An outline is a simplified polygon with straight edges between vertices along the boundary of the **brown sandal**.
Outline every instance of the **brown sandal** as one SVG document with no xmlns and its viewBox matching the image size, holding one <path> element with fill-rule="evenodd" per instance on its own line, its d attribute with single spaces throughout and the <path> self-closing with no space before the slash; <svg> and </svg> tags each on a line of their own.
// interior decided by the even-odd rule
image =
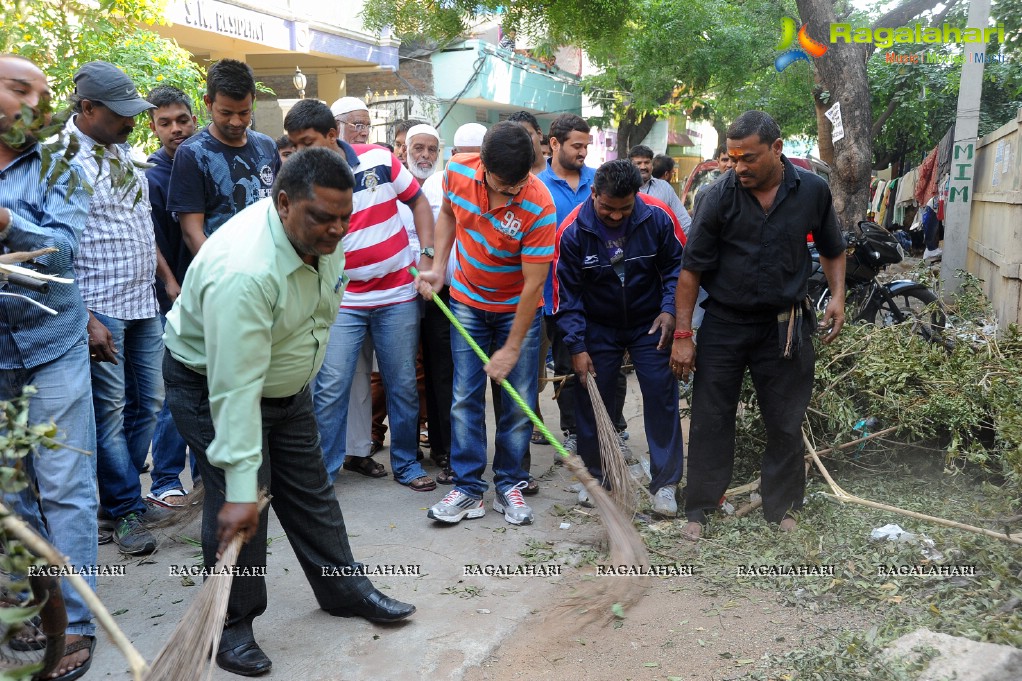
<svg viewBox="0 0 1022 681">
<path fill-rule="evenodd" d="M 428 476 L 421 476 L 406 483 L 400 483 L 412 490 L 418 492 L 427 492 L 435 490 L 437 485 L 435 481 Z"/>
<path fill-rule="evenodd" d="M 386 477 L 387 472 L 384 466 L 370 457 L 348 457 L 342 465 L 343 469 L 359 473 L 372 478 L 379 478 Z"/>
</svg>

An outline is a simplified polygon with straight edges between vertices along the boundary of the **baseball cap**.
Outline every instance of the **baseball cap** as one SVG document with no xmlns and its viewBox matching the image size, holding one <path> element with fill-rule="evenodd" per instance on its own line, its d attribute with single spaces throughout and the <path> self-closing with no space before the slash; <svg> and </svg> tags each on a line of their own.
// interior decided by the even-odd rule
<svg viewBox="0 0 1022 681">
<path fill-rule="evenodd" d="M 459 127 L 456 131 L 454 137 L 454 147 L 481 147 L 485 135 L 487 130 L 484 126 L 478 123 L 468 123 Z"/>
<path fill-rule="evenodd" d="M 354 97 L 342 97 L 334 102 L 331 106 L 331 113 L 336 117 L 354 111 L 359 111 L 363 110 L 368 111 L 368 108 L 362 100 Z"/>
<path fill-rule="evenodd" d="M 425 134 L 432 136 L 437 139 L 438 143 L 440 140 L 440 136 L 438 132 L 434 127 L 427 124 L 417 124 L 407 131 L 405 139 L 409 141 L 416 135 Z"/>
<path fill-rule="evenodd" d="M 101 103 L 120 116 L 133 117 L 155 107 L 140 96 L 131 78 L 113 64 L 103 61 L 93 61 L 82 66 L 74 75 L 75 91 L 81 98 Z"/>
</svg>

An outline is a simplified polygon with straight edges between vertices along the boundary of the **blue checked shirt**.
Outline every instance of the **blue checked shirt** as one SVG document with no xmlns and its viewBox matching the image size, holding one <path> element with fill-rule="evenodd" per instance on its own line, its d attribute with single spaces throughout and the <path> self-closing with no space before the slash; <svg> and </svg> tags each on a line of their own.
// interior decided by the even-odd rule
<svg viewBox="0 0 1022 681">
<path fill-rule="evenodd" d="M 129 189 L 115 188 L 108 159 L 98 159 L 93 149 L 100 145 L 78 129 L 73 117 L 66 128 L 79 138 L 80 148 L 76 158 L 82 168 L 84 179 L 93 187 L 93 194 L 78 256 L 73 264 L 87 309 L 121 320 L 151 319 L 159 313 L 155 290 L 156 248 L 147 180 L 143 172 L 132 164 L 128 145 L 111 145 L 106 147 L 106 156 L 118 158 L 122 172 L 132 172 L 135 177 Z M 134 201 L 139 190 L 142 198 Z"/>
<path fill-rule="evenodd" d="M 73 261 L 77 256 L 90 198 L 81 186 L 68 195 L 71 174 L 79 172 L 76 164 L 50 187 L 40 179 L 42 163 L 38 143 L 14 159 L 10 165 L 0 170 L 0 205 L 11 212 L 12 222 L 0 235 L 0 252 L 36 250 L 47 247 L 55 247 L 59 251 L 37 257 L 33 268 L 43 273 L 70 278 L 74 278 Z M 53 317 L 30 303 L 10 297 L 0 297 L 0 370 L 29 369 L 57 359 L 78 343 L 86 342 L 87 313 L 77 284 L 50 284 L 49 293 L 41 294 L 18 287 L 5 287 L 10 291 L 22 294 L 46 305 L 59 312 Z"/>
</svg>

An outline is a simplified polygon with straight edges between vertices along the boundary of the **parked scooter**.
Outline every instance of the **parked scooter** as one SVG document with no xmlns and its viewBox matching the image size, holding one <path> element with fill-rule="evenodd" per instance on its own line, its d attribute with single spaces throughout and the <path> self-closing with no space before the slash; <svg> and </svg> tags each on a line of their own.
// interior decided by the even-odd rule
<svg viewBox="0 0 1022 681">
<path fill-rule="evenodd" d="M 923 284 L 909 280 L 898 280 L 882 284 L 876 277 L 889 265 L 899 263 L 905 258 L 904 250 L 896 237 L 875 223 L 861 220 L 857 229 L 845 233 L 847 245 L 846 266 L 846 304 L 849 308 L 851 320 L 886 326 L 910 321 L 917 332 L 926 340 L 933 340 L 945 326 L 946 318 L 933 291 Z M 813 260 L 813 270 L 808 283 L 808 292 L 811 305 L 817 311 L 824 311 L 831 295 L 815 246 L 809 244 Z"/>
</svg>

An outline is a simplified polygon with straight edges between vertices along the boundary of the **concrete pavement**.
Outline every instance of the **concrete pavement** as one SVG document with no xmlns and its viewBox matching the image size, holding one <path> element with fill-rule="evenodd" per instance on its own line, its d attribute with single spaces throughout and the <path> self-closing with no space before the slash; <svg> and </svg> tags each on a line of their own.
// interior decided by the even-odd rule
<svg viewBox="0 0 1022 681">
<path fill-rule="evenodd" d="M 390 478 L 374 479 L 344 471 L 336 486 L 355 558 L 367 565 L 417 565 L 418 575 L 373 577 L 374 584 L 387 595 L 415 604 L 418 610 L 406 623 L 376 626 L 363 620 L 332 617 L 320 610 L 279 524 L 270 512 L 268 571 L 268 611 L 256 621 L 256 638 L 274 664 L 269 678 L 315 681 L 353 680 L 460 679 L 467 668 L 476 666 L 519 626 L 545 611 L 573 580 L 568 567 L 561 576 L 511 576 L 464 575 L 466 564 L 527 566 L 536 562 L 520 553 L 536 554 L 534 542 L 549 542 L 563 554 L 592 548 L 602 535 L 598 524 L 579 516 L 558 517 L 551 512 L 574 505 L 575 495 L 564 490 L 572 481 L 562 467 L 553 465 L 555 450 L 549 446 L 533 445 L 533 476 L 542 477 L 540 495 L 526 498 L 536 515 L 533 526 L 515 527 L 492 509 L 492 488 L 485 497 L 486 516 L 450 527 L 426 519 L 426 509 L 451 488 L 445 485 L 430 493 L 414 493 Z M 157 553 L 143 560 L 125 561 L 112 544 L 100 547 L 100 564 L 125 564 L 125 577 L 99 577 L 98 593 L 121 627 L 146 659 L 152 660 L 199 591 L 198 584 L 186 586 L 181 577 L 169 574 L 172 566 L 200 564 L 199 548 L 176 537 L 199 537 L 199 521 L 165 536 Z M 89 678 L 130 678 L 123 657 L 101 632 Z M 645 452 L 638 388 L 631 374 L 625 412 L 636 453 Z M 555 433 L 558 413 L 549 389 L 540 394 L 541 409 Z M 232 680 L 241 678 L 216 668 L 213 679 Z M 493 415 L 488 413 L 489 452 L 492 459 Z M 386 449 L 376 456 L 390 469 Z M 427 459 L 427 473 L 437 471 Z M 561 530 L 562 521 L 572 526 Z"/>
</svg>

